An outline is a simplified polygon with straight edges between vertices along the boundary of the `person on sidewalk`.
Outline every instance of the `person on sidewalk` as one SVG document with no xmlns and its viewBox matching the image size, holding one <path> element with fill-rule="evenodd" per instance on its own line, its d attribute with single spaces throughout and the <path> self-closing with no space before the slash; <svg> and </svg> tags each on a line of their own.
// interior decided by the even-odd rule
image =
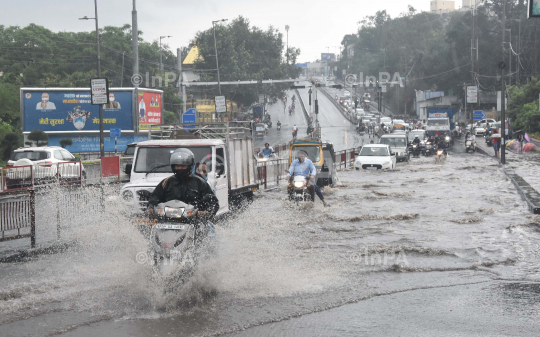
<svg viewBox="0 0 540 337">
<path fill-rule="evenodd" d="M 492 139 L 494 151 L 495 153 L 495 157 L 498 158 L 499 158 L 500 142 L 500 138 L 494 137 Z M 492 130 L 492 134 L 495 134 L 499 132 L 498 130 L 493 128 Z"/>
</svg>

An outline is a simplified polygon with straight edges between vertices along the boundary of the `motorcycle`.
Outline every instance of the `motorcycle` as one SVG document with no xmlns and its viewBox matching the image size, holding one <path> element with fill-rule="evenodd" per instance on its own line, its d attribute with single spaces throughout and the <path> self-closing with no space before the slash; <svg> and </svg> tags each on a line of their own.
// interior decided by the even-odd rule
<svg viewBox="0 0 540 337">
<path fill-rule="evenodd" d="M 289 115 L 292 115 L 292 109 L 289 109 Z"/>
<path fill-rule="evenodd" d="M 413 157 L 419 158 L 418 157 L 420 156 L 421 152 L 420 144 L 412 144 L 412 149 Z"/>
<path fill-rule="evenodd" d="M 302 176 L 292 176 L 292 182 L 289 186 L 289 200 L 293 201 L 298 205 L 303 201 L 314 201 L 314 192 L 310 191 L 310 188 L 314 188 L 309 184 L 309 178 Z"/>
<path fill-rule="evenodd" d="M 365 132 L 365 128 L 362 124 L 361 126 L 357 127 L 357 133 L 359 134 L 363 134 Z"/>
<path fill-rule="evenodd" d="M 292 132 L 293 140 L 296 140 L 297 136 L 298 130 L 295 130 Z"/>
<path fill-rule="evenodd" d="M 468 151 L 475 152 L 476 150 L 476 148 L 474 142 L 471 140 L 466 140 L 465 144 L 466 148 L 466 153 L 470 152 Z"/>
<path fill-rule="evenodd" d="M 487 131 L 484 136 L 485 138 L 486 144 L 491 147 L 492 145 L 493 147 L 493 142 L 492 133 L 491 131 Z"/>
<path fill-rule="evenodd" d="M 260 158 L 262 162 L 263 161 L 267 161 L 271 159 L 275 159 L 276 157 L 275 153 L 269 154 L 271 155 L 266 155 L 262 153 L 262 151 L 258 153 L 258 158 Z"/>
<path fill-rule="evenodd" d="M 211 231 L 211 227 L 198 218 L 198 210 L 196 207 L 177 200 L 172 200 L 165 203 L 158 204 L 154 209 L 154 214 L 152 218 L 147 219 L 152 226 L 150 232 L 149 254 L 154 264 L 155 270 L 173 287 L 184 282 L 192 275 L 196 268 L 200 256 L 200 247 Z"/>
<path fill-rule="evenodd" d="M 436 162 L 440 162 L 447 157 L 447 152 L 445 148 L 441 149 L 438 149 L 436 152 Z"/>
<path fill-rule="evenodd" d="M 281 129 L 281 125 L 277 125 L 277 131 L 280 131 Z"/>
<path fill-rule="evenodd" d="M 434 144 L 430 141 L 427 141 L 425 144 L 425 156 L 429 156 L 435 154 L 436 148 Z"/>
</svg>

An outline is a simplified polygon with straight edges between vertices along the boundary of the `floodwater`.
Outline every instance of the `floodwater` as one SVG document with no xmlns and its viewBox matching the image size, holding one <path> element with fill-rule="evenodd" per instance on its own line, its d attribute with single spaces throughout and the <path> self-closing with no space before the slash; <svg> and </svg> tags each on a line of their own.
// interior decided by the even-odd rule
<svg viewBox="0 0 540 337">
<path fill-rule="evenodd" d="M 528 212 L 499 165 L 478 154 L 464 154 L 459 143 L 444 162 L 437 164 L 433 158 L 413 158 L 410 163 L 400 163 L 394 172 L 352 170 L 339 173 L 340 185 L 323 191 L 331 207 L 325 209 L 318 200 L 314 205 L 294 206 L 287 201 L 283 189 L 262 192 L 248 209 L 218 223 L 215 254 L 201 264 L 195 276 L 174 293 L 165 294 L 163 286 L 152 280 L 152 267 L 137 260 L 137 254 L 146 252 L 146 240 L 130 223 L 121 204 L 111 200 L 107 201 L 106 211 L 82 217 L 65 225 L 63 236 L 73 244 L 64 251 L 16 263 L 3 263 L 0 268 L 0 335 L 5 336 L 212 336 L 226 334 L 245 336 L 390 336 L 455 336 L 538 335 L 540 243 L 539 219 Z"/>
</svg>

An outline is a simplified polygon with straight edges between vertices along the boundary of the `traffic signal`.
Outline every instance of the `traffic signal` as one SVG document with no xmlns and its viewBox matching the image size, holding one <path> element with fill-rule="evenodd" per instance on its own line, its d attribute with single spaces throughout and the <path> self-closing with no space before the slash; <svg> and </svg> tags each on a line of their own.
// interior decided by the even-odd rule
<svg viewBox="0 0 540 337">
<path fill-rule="evenodd" d="M 357 98 L 355 101 L 355 110 L 358 106 L 358 104 L 359 102 Z"/>
<path fill-rule="evenodd" d="M 317 114 L 318 116 L 319 111 L 318 102 L 317 98 L 315 101 L 315 114 Z"/>
</svg>

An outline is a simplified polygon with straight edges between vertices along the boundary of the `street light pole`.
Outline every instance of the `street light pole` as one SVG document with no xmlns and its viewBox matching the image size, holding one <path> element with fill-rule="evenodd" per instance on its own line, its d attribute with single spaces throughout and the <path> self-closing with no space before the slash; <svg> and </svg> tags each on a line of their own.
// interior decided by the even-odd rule
<svg viewBox="0 0 540 337">
<path fill-rule="evenodd" d="M 288 43 L 288 32 L 290 27 L 291 26 L 287 25 L 285 27 L 287 34 L 287 41 L 286 52 L 287 64 L 289 64 L 289 58 Z"/>
<path fill-rule="evenodd" d="M 101 78 L 101 71 L 100 52 L 100 48 L 98 18 L 97 4 L 97 0 L 94 0 L 95 8 L 95 18 L 89 18 L 86 16 L 79 20 L 89 20 L 94 19 L 96 26 L 96 37 L 97 59 L 97 74 L 98 78 Z M 104 150 L 104 137 L 103 114 L 103 105 L 99 103 L 99 124 L 100 146 L 100 157 L 105 157 Z"/>
<path fill-rule="evenodd" d="M 219 95 L 221 96 L 220 77 L 219 66 L 218 57 L 217 46 L 215 30 L 215 23 L 219 22 L 223 22 L 227 21 L 227 19 L 224 19 L 220 20 L 212 21 L 213 29 L 214 41 L 215 51 L 216 63 L 218 79 L 218 87 Z"/>
<path fill-rule="evenodd" d="M 504 1 L 503 11 L 502 30 L 502 43 L 503 50 L 502 57 L 503 55 L 503 60 L 499 66 L 501 70 L 501 132 L 501 136 L 500 140 L 501 142 L 500 146 L 501 150 L 501 164 L 505 165 L 506 136 L 506 115 L 505 107 L 506 103 L 505 98 L 506 93 L 505 82 L 504 75 L 505 77 L 505 64 L 504 62 L 505 58 L 505 54 L 504 50 L 506 26 L 505 27 L 506 17 L 506 1 Z"/>
<path fill-rule="evenodd" d="M 163 38 L 168 38 L 173 36 L 160 36 L 160 43 L 159 47 L 160 59 L 160 70 L 163 71 L 164 69 L 162 59 L 162 42 L 161 42 Z"/>
</svg>

